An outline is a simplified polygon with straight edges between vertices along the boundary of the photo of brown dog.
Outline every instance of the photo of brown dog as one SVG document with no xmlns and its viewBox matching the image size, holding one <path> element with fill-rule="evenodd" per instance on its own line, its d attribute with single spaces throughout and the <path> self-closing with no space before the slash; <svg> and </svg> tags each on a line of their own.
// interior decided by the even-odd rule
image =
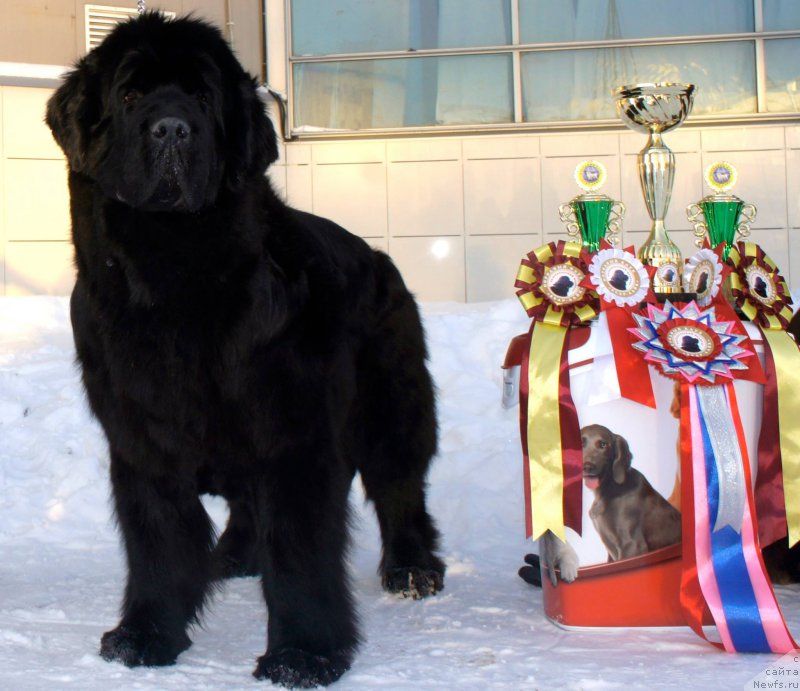
<svg viewBox="0 0 800 691">
<path fill-rule="evenodd" d="M 601 425 L 593 424 L 581 428 L 584 485 L 595 493 L 589 516 L 608 553 L 608 562 L 634 557 L 681 541 L 681 515 L 662 495 L 657 492 L 641 472 L 632 467 L 632 455 L 626 439 Z"/>
</svg>

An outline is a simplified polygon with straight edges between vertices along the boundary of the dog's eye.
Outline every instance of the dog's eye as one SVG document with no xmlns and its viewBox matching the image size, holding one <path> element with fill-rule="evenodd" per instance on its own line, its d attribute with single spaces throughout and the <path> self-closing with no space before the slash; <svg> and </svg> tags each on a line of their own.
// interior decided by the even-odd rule
<svg viewBox="0 0 800 691">
<path fill-rule="evenodd" d="M 608 447 L 608 442 L 603 440 L 600 440 L 598 443 L 599 448 L 604 449 Z"/>
<path fill-rule="evenodd" d="M 128 105 L 133 103 L 141 97 L 141 93 L 134 89 L 129 89 L 124 95 L 122 100 L 124 104 Z"/>
<path fill-rule="evenodd" d="M 207 93 L 203 91 L 199 91 L 198 93 L 197 91 L 196 97 L 199 102 L 203 104 L 207 104 L 209 99 Z"/>
</svg>

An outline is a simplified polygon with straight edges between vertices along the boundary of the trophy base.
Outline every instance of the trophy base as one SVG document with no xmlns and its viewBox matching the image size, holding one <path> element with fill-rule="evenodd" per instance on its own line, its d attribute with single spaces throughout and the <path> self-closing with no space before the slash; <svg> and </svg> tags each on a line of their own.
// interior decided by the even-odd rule
<svg viewBox="0 0 800 691">
<path fill-rule="evenodd" d="M 667 299 L 672 303 L 687 303 L 696 299 L 697 294 L 693 292 L 664 292 L 654 291 L 656 299 L 659 303 L 664 303 Z"/>
</svg>

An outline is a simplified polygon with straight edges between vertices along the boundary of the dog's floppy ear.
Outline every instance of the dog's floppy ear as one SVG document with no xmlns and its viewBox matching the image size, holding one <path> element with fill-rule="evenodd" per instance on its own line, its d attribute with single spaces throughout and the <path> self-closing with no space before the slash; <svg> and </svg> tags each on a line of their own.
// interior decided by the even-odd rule
<svg viewBox="0 0 800 691">
<path fill-rule="evenodd" d="M 614 435 L 615 438 L 614 442 L 616 454 L 612 464 L 612 475 L 615 482 L 621 484 L 624 482 L 631 464 L 632 456 L 626 439 L 620 435 Z"/>
<path fill-rule="evenodd" d="M 73 71 L 68 74 L 64 81 L 49 100 L 47 105 L 45 120 L 58 144 L 64 152 L 73 171 L 82 172 L 86 165 L 88 137 L 92 126 L 98 118 L 99 104 L 99 85 L 95 73 L 95 60 L 93 54 L 89 54 L 78 63 Z"/>
<path fill-rule="evenodd" d="M 233 119 L 229 148 L 227 176 L 227 185 L 234 191 L 240 190 L 243 182 L 251 177 L 264 174 L 268 166 L 279 157 L 275 130 L 266 112 L 266 105 L 258 95 L 255 79 L 249 78 L 241 81 L 238 88 L 238 108 L 231 114 Z"/>
</svg>

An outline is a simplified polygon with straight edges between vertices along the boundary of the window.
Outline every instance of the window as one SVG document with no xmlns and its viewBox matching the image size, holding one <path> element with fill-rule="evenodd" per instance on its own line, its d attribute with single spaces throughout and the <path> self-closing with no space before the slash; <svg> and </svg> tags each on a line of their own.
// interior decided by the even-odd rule
<svg viewBox="0 0 800 691">
<path fill-rule="evenodd" d="M 791 0 L 673 0 L 658 3 L 636 0 L 343 0 L 286 0 L 289 25 L 289 77 L 292 132 L 298 134 L 335 130 L 360 131 L 412 128 L 501 128 L 617 122 L 611 92 L 617 85 L 656 81 L 689 82 L 698 86 L 693 115 L 713 120 L 756 118 L 800 113 L 800 1 Z"/>
</svg>

